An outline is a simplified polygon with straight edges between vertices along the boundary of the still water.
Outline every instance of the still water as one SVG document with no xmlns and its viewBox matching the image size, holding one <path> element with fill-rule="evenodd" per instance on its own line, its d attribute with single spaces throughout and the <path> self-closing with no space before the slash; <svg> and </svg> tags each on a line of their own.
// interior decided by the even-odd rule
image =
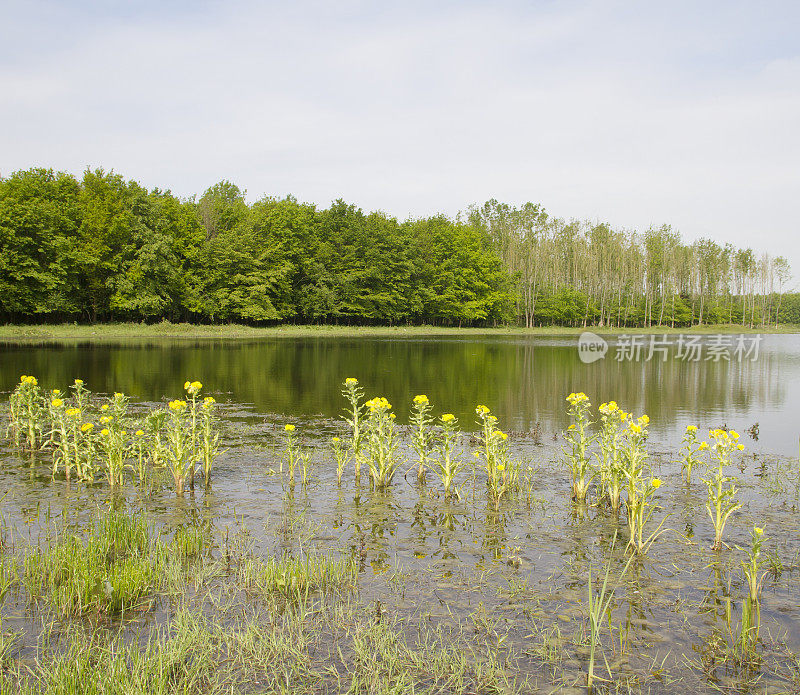
<svg viewBox="0 0 800 695">
<path fill-rule="evenodd" d="M 181 394 L 185 379 L 200 379 L 211 393 L 267 416 L 339 418 L 343 403 L 339 390 L 345 377 L 356 376 L 369 396 L 384 395 L 390 400 L 402 422 L 414 395 L 425 392 L 439 412 L 454 412 L 465 429 L 475 428 L 474 406 L 487 404 L 507 429 L 526 433 L 538 424 L 544 434 L 560 431 L 566 425 L 564 396 L 574 391 L 585 391 L 595 404 L 614 399 L 626 410 L 650 415 L 653 442 L 678 443 L 687 423 L 710 429 L 724 424 L 743 431 L 759 423 L 758 450 L 787 455 L 798 453 L 800 398 L 800 335 L 765 335 L 760 341 L 757 352 L 737 360 L 734 336 L 726 359 L 714 360 L 709 348 L 714 338 L 703 336 L 706 352 L 697 360 L 677 359 L 676 335 L 668 337 L 669 348 L 647 360 L 649 337 L 641 337 L 645 348 L 636 360 L 612 337 L 606 358 L 587 364 L 579 358 L 576 338 L 527 337 L 403 338 L 289 338 L 233 341 L 160 339 L 122 342 L 0 344 L 0 390 L 11 389 L 22 373 L 37 375 L 44 388 L 65 388 L 77 377 L 83 378 L 94 392 L 122 391 L 138 400 L 151 401 Z"/>
<path fill-rule="evenodd" d="M 520 654 L 516 673 L 542 680 L 544 693 L 554 691 L 549 683 L 576 684 L 584 676 L 587 579 L 609 561 L 611 542 L 621 523 L 601 508 L 577 510 L 569 498 L 569 474 L 563 465 L 560 432 L 567 426 L 565 395 L 585 391 L 594 404 L 613 399 L 624 409 L 650 415 L 650 471 L 664 480 L 652 526 L 664 518 L 666 531 L 622 582 L 608 619 L 616 640 L 626 639 L 623 661 L 615 661 L 615 672 L 642 683 L 641 693 L 699 693 L 739 687 L 742 674 L 724 663 L 709 667 L 709 643 L 731 641 L 746 590 L 740 564 L 754 524 L 765 528 L 772 569 L 764 583 L 762 650 L 764 659 L 758 692 L 795 692 L 796 654 L 800 653 L 800 478 L 797 464 L 800 398 L 800 335 L 764 335 L 757 354 L 744 358 L 679 360 L 672 345 L 663 358 L 615 359 L 622 352 L 619 338 L 610 339 L 606 356 L 589 364 L 581 360 L 575 338 L 532 337 L 263 339 L 230 341 L 165 339 L 117 342 L 50 342 L 0 345 L 0 390 L 11 391 L 21 374 L 36 375 L 42 388 L 64 390 L 78 377 L 96 394 L 122 391 L 130 396 L 134 414 L 182 395 L 184 381 L 198 379 L 220 404 L 223 451 L 214 465 L 213 486 L 176 498 L 168 481 L 145 488 L 129 477 L 124 494 L 130 509 L 141 510 L 168 532 L 186 523 L 209 522 L 215 530 L 215 553 L 232 532 L 244 530 L 257 553 L 301 555 L 311 549 L 359 560 L 359 602 L 407 621 L 410 636 L 417 620 L 469 626 L 489 614 L 504 636 L 501 642 Z M 490 407 L 509 436 L 510 452 L 525 463 L 525 491 L 496 509 L 487 502 L 485 485 L 466 468 L 458 481 L 461 498 L 445 500 L 433 479 L 420 489 L 402 468 L 390 490 L 380 494 L 356 482 L 350 469 L 339 487 L 328 445 L 332 435 L 346 436 L 340 391 L 345 377 L 358 377 L 368 397 L 384 395 L 393 403 L 399 423 L 405 422 L 413 395 L 426 393 L 438 413 L 453 412 L 466 432 L 460 455 L 471 462 L 476 404 Z M 92 485 L 72 485 L 51 475 L 49 455 L 23 456 L 6 442 L 0 445 L 0 491 L 3 525 L 20 550 L 36 544 L 54 518 L 72 527 L 84 526 L 111 494 L 102 480 Z M 730 519 L 725 552 L 710 551 L 713 532 L 706 514 L 706 487 L 697 477 L 686 486 L 676 456 L 687 423 L 704 429 L 726 425 L 740 431 L 746 448 L 735 464 L 743 507 Z M 19 632 L 19 658 L 34 659 L 42 617 L 22 590 L 8 593 L 0 609 L 6 628 Z M 294 488 L 277 472 L 284 424 L 291 422 L 314 453 L 310 483 Z M 558 632 L 558 662 L 552 664 L 541 656 L 552 632 Z M 624 566 L 624 548 L 615 549 L 614 573 Z M 144 629 L 141 622 L 124 627 L 132 632 Z"/>
</svg>

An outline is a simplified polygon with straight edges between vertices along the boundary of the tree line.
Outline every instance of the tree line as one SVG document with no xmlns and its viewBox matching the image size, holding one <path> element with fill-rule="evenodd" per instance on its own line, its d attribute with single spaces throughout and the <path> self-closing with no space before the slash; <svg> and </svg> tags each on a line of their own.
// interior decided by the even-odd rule
<svg viewBox="0 0 800 695">
<path fill-rule="evenodd" d="M 382 212 L 365 212 L 339 199 L 325 209 L 288 198 L 263 197 L 249 205 L 238 186 L 222 180 L 198 198 L 180 199 L 167 190 L 148 189 L 113 172 L 89 169 L 81 177 L 36 167 L 0 179 L 0 318 L 6 322 L 157 320 L 206 322 L 482 325 L 687 325 L 722 322 L 752 325 L 800 319 L 800 300 L 783 292 L 790 275 L 786 260 L 703 240 L 687 245 L 668 226 L 639 233 L 615 230 L 608 225 L 551 218 L 541 207 L 530 203 L 518 208 L 492 201 L 451 218 L 443 215 L 400 221 Z"/>
<path fill-rule="evenodd" d="M 487 232 L 515 284 L 515 312 L 519 323 L 528 326 L 545 324 L 619 326 L 682 326 L 729 323 L 753 327 L 779 323 L 796 323 L 800 318 L 798 295 L 784 295 L 792 273 L 787 259 L 702 238 L 688 244 L 668 225 L 640 232 L 615 229 L 606 223 L 551 218 L 540 205 L 528 203 L 518 208 L 492 200 L 469 209 L 470 224 Z"/>
</svg>

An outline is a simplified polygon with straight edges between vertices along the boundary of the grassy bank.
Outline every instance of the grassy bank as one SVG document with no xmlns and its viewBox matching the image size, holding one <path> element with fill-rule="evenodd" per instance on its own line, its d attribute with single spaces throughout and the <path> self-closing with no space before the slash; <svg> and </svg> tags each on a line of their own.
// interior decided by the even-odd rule
<svg viewBox="0 0 800 695">
<path fill-rule="evenodd" d="M 572 327 L 545 327 L 527 328 L 506 326 L 495 328 L 464 328 L 429 326 L 378 326 L 284 325 L 259 328 L 236 324 L 212 325 L 161 322 L 156 324 L 122 323 L 86 325 L 73 323 L 50 325 L 0 325 L 0 340 L 95 339 L 151 338 L 158 337 L 197 339 L 235 339 L 325 337 L 377 337 L 502 335 L 525 336 L 571 336 L 589 330 L 602 334 L 660 334 L 697 333 L 706 334 L 729 333 L 799 333 L 800 325 L 786 325 L 768 328 L 758 327 L 752 329 L 730 324 L 711 325 L 678 328 L 660 327 L 644 328 Z"/>
</svg>

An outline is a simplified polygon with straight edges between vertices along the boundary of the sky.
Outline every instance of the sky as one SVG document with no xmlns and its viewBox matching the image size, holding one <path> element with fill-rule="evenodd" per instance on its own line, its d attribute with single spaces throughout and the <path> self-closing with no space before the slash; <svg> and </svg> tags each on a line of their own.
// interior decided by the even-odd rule
<svg viewBox="0 0 800 695">
<path fill-rule="evenodd" d="M 248 200 L 289 194 L 324 206 L 341 197 L 368 210 L 379 209 L 402 219 L 442 212 L 450 215 L 491 198 L 514 204 L 539 202 L 552 216 L 606 221 L 619 228 L 642 230 L 668 223 L 688 240 L 706 237 L 788 257 L 800 287 L 800 3 L 793 1 L 604 1 L 452 2 L 431 0 L 395 2 L 337 1 L 78 1 L 0 0 L 0 174 L 40 165 L 79 174 L 87 167 L 101 167 L 188 198 L 224 178 L 247 190 Z"/>
</svg>

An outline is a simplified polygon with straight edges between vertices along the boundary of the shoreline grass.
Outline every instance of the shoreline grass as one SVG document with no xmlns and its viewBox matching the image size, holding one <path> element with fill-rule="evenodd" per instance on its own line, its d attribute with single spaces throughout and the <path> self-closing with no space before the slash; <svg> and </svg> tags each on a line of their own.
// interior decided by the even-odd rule
<svg viewBox="0 0 800 695">
<path fill-rule="evenodd" d="M 151 324 L 131 323 L 27 325 L 0 325 L 0 342 L 22 342 L 44 340 L 82 340 L 99 341 L 113 339 L 169 338 L 226 340 L 233 339 L 309 338 L 412 337 L 509 336 L 576 336 L 587 330 L 603 335 L 642 334 L 789 334 L 800 333 L 800 325 L 786 325 L 750 328 L 732 324 L 721 324 L 674 328 L 662 326 L 613 328 L 596 326 L 565 327 L 553 326 L 528 328 L 513 326 L 486 327 L 396 326 L 289 325 L 254 327 L 237 324 L 212 325 L 163 322 Z"/>
</svg>

